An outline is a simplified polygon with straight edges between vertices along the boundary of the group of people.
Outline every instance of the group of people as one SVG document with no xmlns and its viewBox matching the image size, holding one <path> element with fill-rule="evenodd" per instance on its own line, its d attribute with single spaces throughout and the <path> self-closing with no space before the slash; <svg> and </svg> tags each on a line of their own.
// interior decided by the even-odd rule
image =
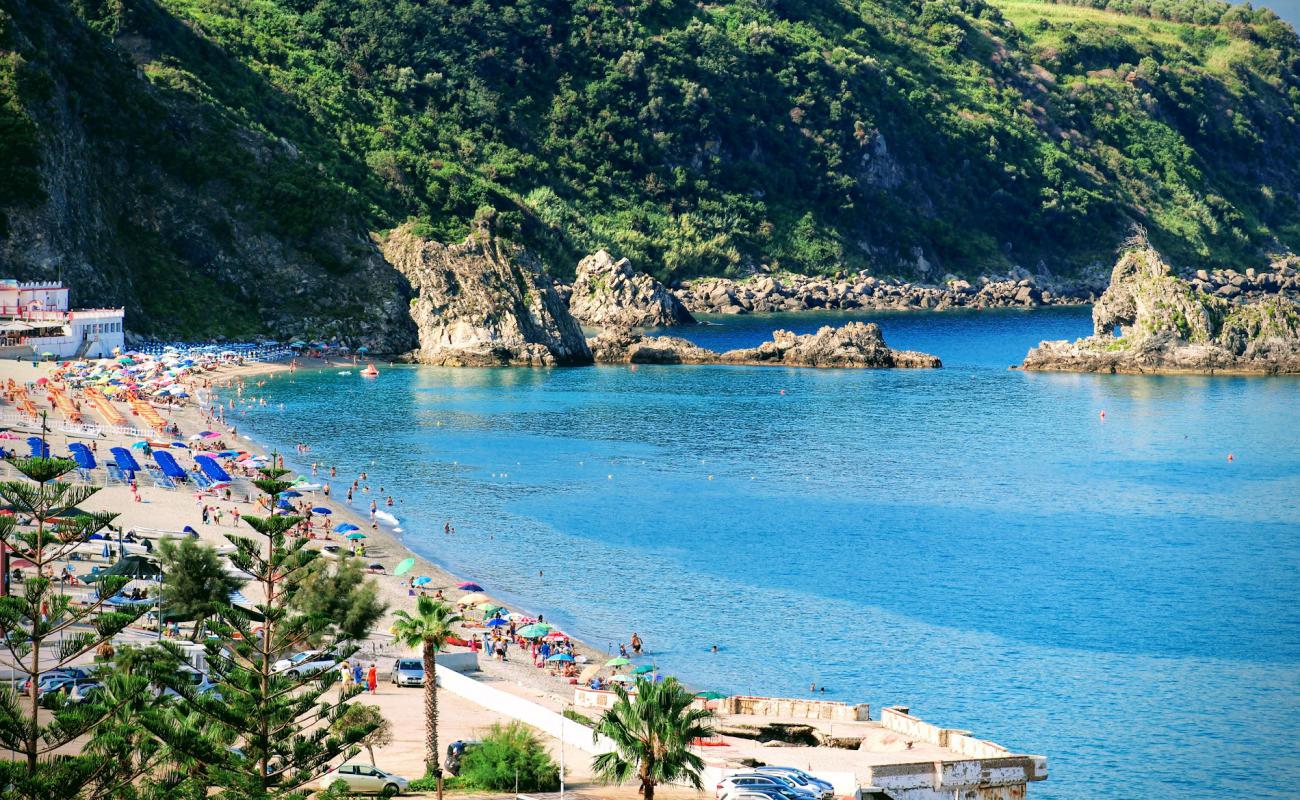
<svg viewBox="0 0 1300 800">
<path fill-rule="evenodd" d="M 353 662 L 344 659 L 339 665 L 344 691 L 349 690 L 356 686 L 372 693 L 377 692 L 378 679 L 377 666 L 372 662 L 364 669 L 360 660 Z"/>
</svg>

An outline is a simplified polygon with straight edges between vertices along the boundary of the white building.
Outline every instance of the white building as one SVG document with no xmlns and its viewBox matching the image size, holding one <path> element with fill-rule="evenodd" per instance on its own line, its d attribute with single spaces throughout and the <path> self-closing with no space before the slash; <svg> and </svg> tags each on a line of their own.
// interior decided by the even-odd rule
<svg viewBox="0 0 1300 800">
<path fill-rule="evenodd" d="M 124 309 L 70 309 L 69 296 L 71 290 L 60 282 L 35 282 L 23 283 L 10 279 L 0 279 L 0 331 L 11 344 L 31 349 L 34 354 L 50 353 L 59 358 L 111 356 L 115 349 L 124 349 Z"/>
</svg>

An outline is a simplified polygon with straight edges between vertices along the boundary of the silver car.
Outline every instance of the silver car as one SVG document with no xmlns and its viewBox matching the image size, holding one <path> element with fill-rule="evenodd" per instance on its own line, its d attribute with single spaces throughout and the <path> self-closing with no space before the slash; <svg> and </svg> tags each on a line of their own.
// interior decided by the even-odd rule
<svg viewBox="0 0 1300 800">
<path fill-rule="evenodd" d="M 391 674 L 391 682 L 398 687 L 407 686 L 418 687 L 423 686 L 425 678 L 423 663 L 420 659 L 400 658 L 394 664 Z"/>
</svg>

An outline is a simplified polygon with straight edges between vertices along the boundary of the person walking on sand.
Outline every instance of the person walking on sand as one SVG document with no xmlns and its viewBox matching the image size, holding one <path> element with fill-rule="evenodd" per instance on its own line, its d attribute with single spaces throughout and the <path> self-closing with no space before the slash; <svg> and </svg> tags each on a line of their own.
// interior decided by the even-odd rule
<svg viewBox="0 0 1300 800">
<path fill-rule="evenodd" d="M 353 674 L 349 663 L 345 660 L 340 665 L 342 681 L 342 688 L 345 693 L 353 687 Z"/>
<path fill-rule="evenodd" d="M 364 677 L 363 671 L 360 660 L 353 665 L 353 681 L 355 685 L 359 686 L 363 685 Z"/>
<path fill-rule="evenodd" d="M 376 693 L 378 682 L 376 665 L 371 662 L 367 674 L 367 685 L 370 693 Z"/>
</svg>

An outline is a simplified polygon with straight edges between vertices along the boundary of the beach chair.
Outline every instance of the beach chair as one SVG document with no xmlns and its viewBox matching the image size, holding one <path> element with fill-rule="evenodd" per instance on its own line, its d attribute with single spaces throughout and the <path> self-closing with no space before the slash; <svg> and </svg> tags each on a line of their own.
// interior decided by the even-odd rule
<svg viewBox="0 0 1300 800">
<path fill-rule="evenodd" d="M 116 483 L 130 483 L 124 476 L 119 467 L 113 464 L 105 464 L 108 477 L 105 485 Z"/>
</svg>

